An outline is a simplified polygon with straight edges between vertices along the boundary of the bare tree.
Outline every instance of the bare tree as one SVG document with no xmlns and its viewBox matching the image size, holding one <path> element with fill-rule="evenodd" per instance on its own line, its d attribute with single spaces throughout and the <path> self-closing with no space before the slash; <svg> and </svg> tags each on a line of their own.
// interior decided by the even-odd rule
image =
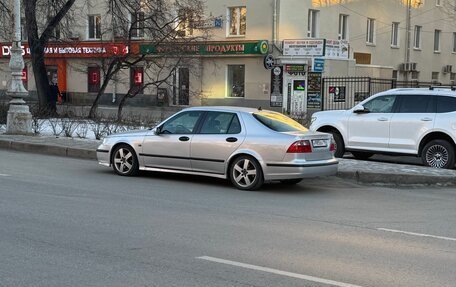
<svg viewBox="0 0 456 287">
<path fill-rule="evenodd" d="M 51 109 L 48 97 L 50 90 L 44 58 L 45 58 L 45 53 L 44 51 L 56 28 L 71 8 L 75 2 L 75 0 L 25 0 L 24 4 L 26 23 L 26 28 L 31 56 L 31 60 L 35 79 L 39 105 L 41 113 L 49 113 Z M 40 23 L 39 19 L 44 15 L 48 15 L 49 19 L 42 29 L 40 29 Z"/>
<path fill-rule="evenodd" d="M 112 26 L 105 32 L 111 32 L 111 36 L 116 44 L 121 43 L 127 48 L 124 53 L 116 54 L 105 57 L 101 60 L 101 69 L 103 73 L 103 80 L 89 113 L 89 118 L 94 118 L 99 101 L 112 79 L 121 71 L 142 64 L 145 68 L 144 70 L 148 77 L 148 82 L 139 87 L 131 87 L 119 102 L 118 119 L 120 119 L 122 108 L 128 98 L 132 98 L 141 93 L 146 89 L 152 87 L 156 88 L 162 84 L 167 83 L 175 68 L 180 64 L 188 60 L 178 49 L 171 53 L 151 56 L 140 54 L 134 48 L 135 40 L 143 39 L 156 47 L 162 45 L 170 46 L 175 45 L 185 45 L 208 37 L 207 33 L 193 33 L 194 25 L 204 11 L 204 6 L 202 0 L 183 0 L 179 1 L 153 0 L 106 0 L 108 5 L 108 13 L 111 17 Z"/>
</svg>

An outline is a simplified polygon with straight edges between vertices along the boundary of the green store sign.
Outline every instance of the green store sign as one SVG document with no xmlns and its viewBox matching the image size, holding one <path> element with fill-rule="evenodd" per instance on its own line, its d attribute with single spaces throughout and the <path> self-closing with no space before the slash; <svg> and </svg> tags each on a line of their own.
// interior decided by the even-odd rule
<svg viewBox="0 0 456 287">
<path fill-rule="evenodd" d="M 163 44 L 159 45 L 145 44 L 140 44 L 140 54 L 168 54 L 205 55 L 264 55 L 268 53 L 269 47 L 268 41 L 263 40 L 256 42 L 232 42 L 197 44 L 198 43 L 174 44 Z"/>
</svg>

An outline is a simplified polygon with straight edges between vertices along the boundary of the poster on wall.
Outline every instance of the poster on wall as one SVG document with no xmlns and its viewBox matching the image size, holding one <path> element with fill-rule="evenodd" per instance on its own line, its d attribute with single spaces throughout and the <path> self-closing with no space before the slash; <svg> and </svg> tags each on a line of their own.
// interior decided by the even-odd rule
<svg viewBox="0 0 456 287">
<path fill-rule="evenodd" d="M 282 107 L 283 105 L 283 68 L 279 66 L 275 66 L 271 71 L 271 86 L 270 103 L 270 107 Z"/>
<path fill-rule="evenodd" d="M 316 109 L 321 109 L 321 89 L 322 73 L 313 72 L 308 74 L 308 83 L 307 104 L 307 108 Z"/>
<path fill-rule="evenodd" d="M 333 98 L 333 101 L 336 102 L 345 102 L 346 100 L 345 87 L 336 87 L 332 86 L 334 87 L 329 87 L 329 94 L 330 98 Z"/>
<path fill-rule="evenodd" d="M 347 40 L 333 40 L 327 39 L 326 42 L 326 53 L 325 57 L 327 58 L 344 59 L 348 59 L 349 57 L 349 44 Z"/>
<path fill-rule="evenodd" d="M 293 90 L 291 106 L 291 114 L 294 115 L 299 115 L 305 112 L 306 108 L 305 104 L 306 88 L 306 81 L 304 80 L 294 80 L 293 83 Z"/>
</svg>

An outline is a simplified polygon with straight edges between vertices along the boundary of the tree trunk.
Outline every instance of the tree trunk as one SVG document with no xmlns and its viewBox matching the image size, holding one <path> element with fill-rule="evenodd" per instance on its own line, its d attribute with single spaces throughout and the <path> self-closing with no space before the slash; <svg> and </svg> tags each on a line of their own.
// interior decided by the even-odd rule
<svg viewBox="0 0 456 287">
<path fill-rule="evenodd" d="M 88 117 L 90 119 L 94 119 L 98 107 L 98 103 L 106 88 L 113 76 L 120 70 L 120 66 L 116 59 L 114 61 L 110 63 L 109 67 L 99 91 L 98 92 L 96 97 L 92 104 Z"/>
<path fill-rule="evenodd" d="M 120 122 L 121 122 L 122 118 L 122 110 L 127 98 L 129 97 L 129 92 L 125 95 L 124 95 L 119 103 L 117 115 L 117 121 Z"/>
</svg>

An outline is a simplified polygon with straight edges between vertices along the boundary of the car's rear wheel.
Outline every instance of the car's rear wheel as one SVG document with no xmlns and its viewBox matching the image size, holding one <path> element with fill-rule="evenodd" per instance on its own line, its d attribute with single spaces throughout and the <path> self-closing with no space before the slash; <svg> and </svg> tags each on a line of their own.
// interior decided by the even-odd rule
<svg viewBox="0 0 456 287">
<path fill-rule="evenodd" d="M 339 133 L 334 131 L 331 131 L 328 133 L 332 134 L 333 137 L 335 142 L 335 149 L 334 156 L 338 158 L 342 158 L 343 157 L 345 153 L 345 149 L 344 142 L 342 137 Z"/>
<path fill-rule="evenodd" d="M 424 165 L 431 167 L 438 168 L 443 168 L 447 169 L 449 168 L 453 168 L 455 164 L 455 150 L 452 144 L 445 140 L 433 140 L 428 143 L 424 147 L 421 155 L 422 159 Z"/>
<path fill-rule="evenodd" d="M 279 181 L 283 184 L 288 185 L 295 185 L 299 183 L 303 180 L 303 178 L 300 178 L 296 179 L 291 179 L 283 180 Z"/>
<path fill-rule="evenodd" d="M 263 173 L 260 165 L 257 160 L 250 156 L 240 156 L 233 161 L 230 168 L 230 178 L 233 185 L 237 188 L 243 190 L 254 190 L 259 189 L 262 185 L 264 181 L 263 177 Z"/>
<path fill-rule="evenodd" d="M 355 151 L 351 152 L 353 156 L 357 159 L 363 160 L 367 160 L 369 158 L 373 156 L 373 153 L 367 152 L 353 152 Z"/>
<path fill-rule="evenodd" d="M 115 172 L 120 175 L 125 176 L 132 176 L 137 174 L 139 170 L 139 166 L 137 157 L 135 152 L 131 146 L 125 145 L 118 145 L 114 150 L 112 154 L 112 165 Z"/>
</svg>

